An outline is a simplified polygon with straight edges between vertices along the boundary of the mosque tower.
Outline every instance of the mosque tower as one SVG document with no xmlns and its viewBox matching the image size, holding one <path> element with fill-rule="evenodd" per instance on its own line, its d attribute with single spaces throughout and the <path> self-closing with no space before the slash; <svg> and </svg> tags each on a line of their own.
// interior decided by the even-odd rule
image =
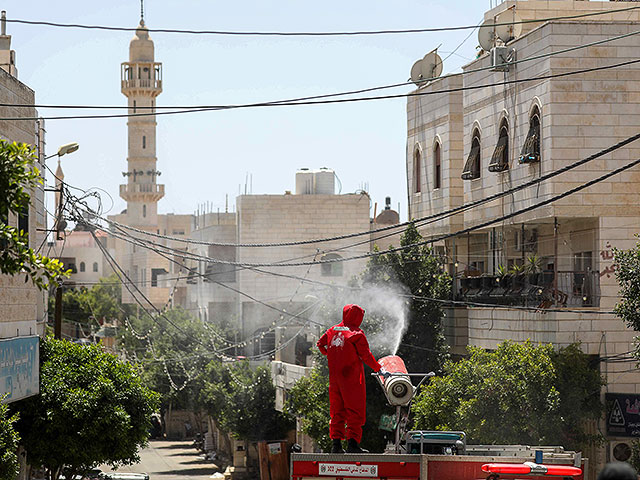
<svg viewBox="0 0 640 480">
<path fill-rule="evenodd" d="M 127 216 L 129 225 L 155 229 L 158 224 L 157 203 L 164 195 L 164 185 L 155 183 L 160 173 L 156 168 L 156 132 L 155 99 L 162 91 L 162 64 L 154 61 L 154 44 L 150 37 L 142 16 L 129 47 L 129 61 L 121 64 L 121 91 L 128 99 L 128 113 L 133 116 L 128 117 L 128 171 L 122 173 L 127 179 L 127 183 L 120 186 L 120 195 L 127 203 Z M 135 114 L 149 114 L 153 115 L 135 116 Z"/>
</svg>

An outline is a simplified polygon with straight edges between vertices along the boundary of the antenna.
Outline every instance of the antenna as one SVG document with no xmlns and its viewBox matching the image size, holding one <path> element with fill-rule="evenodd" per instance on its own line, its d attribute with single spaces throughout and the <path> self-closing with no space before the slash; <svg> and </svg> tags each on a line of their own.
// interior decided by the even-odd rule
<svg viewBox="0 0 640 480">
<path fill-rule="evenodd" d="M 422 60 L 422 74 L 423 78 L 428 79 L 436 78 L 442 73 L 443 65 L 441 57 L 437 53 L 437 48 L 432 51 L 426 54 Z"/>
<path fill-rule="evenodd" d="M 442 73 L 443 67 L 443 61 L 437 53 L 437 48 L 426 54 L 422 59 L 415 62 L 411 69 L 411 81 L 419 86 L 432 79 L 437 77 Z"/>
<path fill-rule="evenodd" d="M 141 6 L 140 14 L 141 16 L 141 23 L 144 23 L 144 6 L 143 4 L 144 0 L 140 0 Z"/>
<path fill-rule="evenodd" d="M 522 21 L 521 17 L 516 13 L 515 8 L 511 8 L 500 13 L 496 18 L 496 23 L 505 25 L 497 25 L 495 28 L 495 35 L 505 43 L 514 38 L 517 38 L 522 32 L 522 23 L 517 23 Z"/>
<path fill-rule="evenodd" d="M 490 51 L 494 45 L 496 36 L 495 29 L 495 24 L 494 20 L 490 19 L 482 23 L 478 31 L 478 40 L 481 47 L 486 51 Z"/>
</svg>

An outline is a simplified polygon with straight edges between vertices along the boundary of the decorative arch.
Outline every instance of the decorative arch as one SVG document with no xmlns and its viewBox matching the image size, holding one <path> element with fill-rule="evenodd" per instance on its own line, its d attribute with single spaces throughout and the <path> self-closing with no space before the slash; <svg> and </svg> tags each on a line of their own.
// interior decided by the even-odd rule
<svg viewBox="0 0 640 480">
<path fill-rule="evenodd" d="M 423 157 L 421 145 L 417 142 L 413 151 L 413 189 L 414 193 L 421 193 L 421 187 L 422 167 Z"/>
</svg>

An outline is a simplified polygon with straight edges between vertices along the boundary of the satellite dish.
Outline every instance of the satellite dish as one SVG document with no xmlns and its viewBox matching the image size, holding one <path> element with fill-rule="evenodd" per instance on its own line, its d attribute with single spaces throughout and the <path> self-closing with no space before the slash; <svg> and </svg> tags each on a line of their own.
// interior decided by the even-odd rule
<svg viewBox="0 0 640 480">
<path fill-rule="evenodd" d="M 495 32 L 494 20 L 490 19 L 483 22 L 478 31 L 478 40 L 481 47 L 486 51 L 490 51 L 493 46 L 494 46 L 496 37 Z"/>
<path fill-rule="evenodd" d="M 517 23 L 522 21 L 521 17 L 514 11 L 516 10 L 512 8 L 504 11 L 496 17 L 496 24 L 505 24 L 495 26 L 495 32 L 496 36 L 506 43 L 510 40 L 519 36 L 522 32 L 522 23 Z"/>
<path fill-rule="evenodd" d="M 421 62 L 421 70 L 423 79 L 430 79 L 434 78 L 439 77 L 442 72 L 443 68 L 443 63 L 441 57 L 437 53 L 437 48 L 425 55 Z"/>
<path fill-rule="evenodd" d="M 424 83 L 422 73 L 422 59 L 419 59 L 419 60 L 415 62 L 411 69 L 411 73 L 410 77 L 411 81 L 417 85 Z"/>
</svg>

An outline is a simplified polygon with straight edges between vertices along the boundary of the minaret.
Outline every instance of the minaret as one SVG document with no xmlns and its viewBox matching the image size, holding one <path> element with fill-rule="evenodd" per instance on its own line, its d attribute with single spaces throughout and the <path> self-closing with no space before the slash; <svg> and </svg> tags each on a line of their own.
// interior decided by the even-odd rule
<svg viewBox="0 0 640 480">
<path fill-rule="evenodd" d="M 128 117 L 128 171 L 122 173 L 128 180 L 126 185 L 120 185 L 120 195 L 127 203 L 127 217 L 130 225 L 153 228 L 157 228 L 157 203 L 164 195 L 164 185 L 156 184 L 156 178 L 161 174 L 156 168 L 156 134 L 155 99 L 162 91 L 162 64 L 154 61 L 154 45 L 142 17 L 129 47 L 129 61 L 121 64 L 121 91 L 128 99 L 128 113 L 133 116 Z M 153 115 L 135 116 L 143 113 L 153 113 Z"/>
</svg>

